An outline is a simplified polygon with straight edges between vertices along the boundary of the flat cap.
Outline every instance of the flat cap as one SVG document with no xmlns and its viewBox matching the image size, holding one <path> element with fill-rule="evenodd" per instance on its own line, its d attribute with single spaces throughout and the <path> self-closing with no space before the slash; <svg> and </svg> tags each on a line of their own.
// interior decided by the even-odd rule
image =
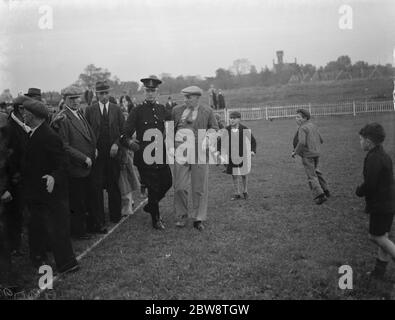
<svg viewBox="0 0 395 320">
<path fill-rule="evenodd" d="M 232 111 L 229 116 L 231 118 L 241 118 L 241 113 L 237 111 Z"/>
<path fill-rule="evenodd" d="M 196 86 L 190 86 L 181 90 L 181 93 L 185 95 L 194 95 L 201 96 L 203 92 L 202 89 Z"/>
<path fill-rule="evenodd" d="M 49 111 L 45 104 L 39 101 L 30 99 L 29 100 L 25 100 L 23 103 L 23 107 L 27 110 L 33 114 L 37 117 L 41 119 L 45 119 L 48 117 L 49 113 Z"/>
<path fill-rule="evenodd" d="M 295 112 L 298 114 L 298 113 L 302 115 L 302 116 L 308 120 L 309 120 L 311 116 L 309 111 L 304 109 L 299 109 Z"/>
<path fill-rule="evenodd" d="M 63 96 L 64 97 L 74 98 L 82 96 L 83 92 L 83 90 L 76 86 L 72 85 L 65 88 L 61 91 L 61 93 Z"/>
</svg>

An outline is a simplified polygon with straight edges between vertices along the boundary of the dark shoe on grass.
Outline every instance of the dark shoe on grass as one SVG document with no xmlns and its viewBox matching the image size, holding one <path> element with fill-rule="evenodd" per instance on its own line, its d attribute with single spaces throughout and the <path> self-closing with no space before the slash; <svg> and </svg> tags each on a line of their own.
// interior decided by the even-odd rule
<svg viewBox="0 0 395 320">
<path fill-rule="evenodd" d="M 194 221 L 193 226 L 194 228 L 200 231 L 203 231 L 204 229 L 204 224 L 203 226 L 202 221 Z"/>
<path fill-rule="evenodd" d="M 243 198 L 246 200 L 248 200 L 249 196 L 247 192 L 243 192 Z"/>
<path fill-rule="evenodd" d="M 384 278 L 384 277 L 388 263 L 389 262 L 378 260 L 380 259 L 376 259 L 376 263 L 374 268 L 373 271 L 368 272 L 367 275 L 370 279 L 379 280 L 383 280 Z"/>
<path fill-rule="evenodd" d="M 327 198 L 329 198 L 331 195 L 329 190 L 324 190 L 324 193 Z"/>
<path fill-rule="evenodd" d="M 327 201 L 327 196 L 326 198 L 325 194 L 322 194 L 320 195 L 314 199 L 314 201 L 317 205 L 321 205 L 322 204 L 326 201 Z"/>
<path fill-rule="evenodd" d="M 241 195 L 240 194 L 236 194 L 232 196 L 230 200 L 232 201 L 241 199 Z"/>
</svg>

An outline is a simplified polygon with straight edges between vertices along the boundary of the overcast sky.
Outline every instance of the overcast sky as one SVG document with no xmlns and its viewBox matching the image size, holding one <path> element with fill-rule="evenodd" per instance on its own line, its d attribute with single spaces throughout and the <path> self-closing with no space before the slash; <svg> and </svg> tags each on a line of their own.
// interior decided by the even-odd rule
<svg viewBox="0 0 395 320">
<path fill-rule="evenodd" d="M 59 90 L 75 81 L 86 66 L 91 63 L 107 69 L 123 81 L 136 80 L 151 74 L 169 73 L 174 76 L 185 75 L 213 76 L 219 67 L 229 68 L 235 59 L 246 58 L 259 69 L 266 65 L 271 69 L 276 50 L 284 50 L 284 61 L 293 62 L 295 57 L 299 63 L 321 66 L 341 55 L 349 55 L 353 62 L 363 60 L 373 64 L 392 63 L 395 44 L 395 0 L 236 0 L 93 0 L 58 0 L 36 1 L 0 0 L 0 89 L 9 88 L 14 95 L 17 91 L 26 91 L 28 87 L 38 87 L 44 90 Z M 339 8 L 345 4 L 350 5 L 353 10 L 353 28 L 348 30 L 339 29 Z M 50 5 L 53 10 L 53 29 L 40 30 L 39 21 L 45 14 L 38 11 L 42 5 Z"/>
</svg>

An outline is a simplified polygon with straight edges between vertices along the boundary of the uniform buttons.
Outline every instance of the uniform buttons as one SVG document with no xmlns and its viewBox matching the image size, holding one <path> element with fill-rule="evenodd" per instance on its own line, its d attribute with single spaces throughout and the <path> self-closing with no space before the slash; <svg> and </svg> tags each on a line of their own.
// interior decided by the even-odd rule
<svg viewBox="0 0 395 320">
<path fill-rule="evenodd" d="M 147 122 L 144 123 L 147 124 Z"/>
<path fill-rule="evenodd" d="M 157 121 L 155 121 L 155 124 L 157 124 Z"/>
</svg>

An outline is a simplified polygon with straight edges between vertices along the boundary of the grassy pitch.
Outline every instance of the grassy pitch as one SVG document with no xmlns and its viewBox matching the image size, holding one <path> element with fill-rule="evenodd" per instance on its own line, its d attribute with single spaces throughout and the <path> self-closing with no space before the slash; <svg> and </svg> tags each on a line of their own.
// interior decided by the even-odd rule
<svg viewBox="0 0 395 320">
<path fill-rule="evenodd" d="M 329 182 L 333 196 L 322 207 L 313 204 L 300 159 L 291 159 L 291 141 L 296 128 L 294 120 L 287 120 L 247 122 L 257 139 L 258 149 L 249 178 L 250 200 L 230 201 L 232 192 L 231 177 L 222 172 L 223 166 L 211 166 L 210 175 L 209 220 L 203 233 L 193 229 L 191 223 L 184 229 L 176 229 L 173 205 L 173 191 L 169 192 L 161 207 L 167 229 L 161 233 L 151 228 L 149 215 L 141 210 L 127 220 L 111 235 L 81 261 L 82 268 L 80 272 L 67 276 L 55 285 L 56 298 L 69 299 L 289 299 L 376 299 L 393 297 L 392 282 L 395 278 L 395 267 L 391 265 L 385 282 L 369 283 L 364 274 L 373 267 L 375 248 L 367 239 L 367 216 L 363 213 L 364 203 L 354 195 L 355 186 L 361 181 L 364 154 L 359 147 L 358 131 L 367 121 L 377 121 L 383 124 L 387 132 L 385 147 L 395 160 L 395 113 L 390 114 L 318 118 L 312 120 L 319 126 L 325 141 L 323 145 L 321 167 Z M 350 265 L 353 269 L 353 290 L 340 290 L 338 286 L 339 275 L 338 268 L 342 265 Z M 76 244 L 77 251 L 83 250 L 87 243 L 80 242 Z"/>
</svg>

